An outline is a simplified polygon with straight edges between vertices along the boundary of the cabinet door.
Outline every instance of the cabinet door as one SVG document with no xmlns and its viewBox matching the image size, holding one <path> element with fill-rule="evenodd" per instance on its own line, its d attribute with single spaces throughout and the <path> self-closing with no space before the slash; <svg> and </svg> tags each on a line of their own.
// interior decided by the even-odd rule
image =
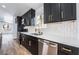
<svg viewBox="0 0 79 59">
<path fill-rule="evenodd" d="M 31 50 L 32 54 L 37 55 L 38 55 L 38 39 L 34 37 L 33 37 L 31 41 L 32 41 L 31 44 Z"/>
<path fill-rule="evenodd" d="M 31 10 L 30 12 L 29 10 L 28 15 L 29 26 L 31 26 Z"/>
<path fill-rule="evenodd" d="M 79 53 L 79 48 L 74 47 L 66 45 L 60 44 L 58 46 L 58 54 L 61 55 L 78 55 L 79 54 L 78 51 Z"/>
<path fill-rule="evenodd" d="M 25 48 L 28 49 L 29 49 L 29 39 L 27 35 L 25 35 Z"/>
<path fill-rule="evenodd" d="M 19 44 L 21 44 L 22 38 L 22 34 L 20 32 L 19 34 Z"/>
<path fill-rule="evenodd" d="M 35 10 L 34 9 L 30 9 L 29 11 L 25 13 L 22 17 L 24 18 L 24 22 L 26 26 L 31 26 L 33 24 L 30 24 L 34 22 L 30 21 L 35 18 Z"/>
<path fill-rule="evenodd" d="M 62 20 L 72 20 L 76 18 L 76 5 L 73 3 L 61 3 L 61 16 Z"/>
<path fill-rule="evenodd" d="M 50 13 L 50 8 L 51 4 L 49 3 L 44 3 L 44 23 L 50 23 L 51 21 L 50 22 L 51 14 L 50 16 L 51 11 Z"/>
<path fill-rule="evenodd" d="M 18 16 L 17 17 L 17 21 L 18 25 L 22 25 L 21 24 L 22 17 Z"/>
<path fill-rule="evenodd" d="M 76 3 L 72 3 L 72 7 L 73 13 L 73 18 L 71 19 L 76 20 Z"/>
<path fill-rule="evenodd" d="M 22 38 L 21 43 L 25 48 L 26 45 L 25 38 L 24 34 L 21 34 Z"/>
<path fill-rule="evenodd" d="M 31 48 L 32 44 L 31 37 L 27 35 L 25 35 L 25 48 L 29 50 L 31 53 Z"/>
<path fill-rule="evenodd" d="M 25 22 L 25 25 L 28 26 L 29 26 L 29 17 L 28 13 L 27 13 L 24 18 Z"/>
<path fill-rule="evenodd" d="M 35 26 L 35 10 L 31 10 L 31 25 L 34 26 Z"/>
<path fill-rule="evenodd" d="M 18 16 L 17 19 L 18 17 L 17 26 L 17 30 L 20 32 L 27 31 L 24 29 L 25 23 L 25 18 L 22 18 L 25 16 L 22 17 Z"/>
<path fill-rule="evenodd" d="M 19 26 L 23 25 L 21 23 L 22 17 L 18 16 L 17 17 L 17 31 L 19 31 L 20 32 L 22 28 Z"/>
<path fill-rule="evenodd" d="M 24 36 L 26 36 L 25 39 L 26 37 L 25 42 L 25 46 L 33 55 L 37 55 L 38 53 L 38 39 L 37 38 L 26 35 Z"/>
<path fill-rule="evenodd" d="M 29 19 L 27 15 L 26 20 L 26 26 L 29 26 Z"/>
<path fill-rule="evenodd" d="M 60 16 L 60 4 L 58 3 L 52 3 L 51 6 L 51 17 L 50 15 L 51 19 L 50 21 L 53 22 L 61 21 Z"/>
</svg>

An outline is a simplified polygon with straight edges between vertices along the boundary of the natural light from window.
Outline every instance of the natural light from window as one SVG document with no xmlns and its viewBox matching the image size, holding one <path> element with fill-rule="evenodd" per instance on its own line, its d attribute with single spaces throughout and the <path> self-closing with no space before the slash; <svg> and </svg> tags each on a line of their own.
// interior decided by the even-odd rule
<svg viewBox="0 0 79 59">
<path fill-rule="evenodd" d="M 4 21 L 9 23 L 13 23 L 13 16 L 9 15 L 5 15 L 4 17 Z"/>
</svg>

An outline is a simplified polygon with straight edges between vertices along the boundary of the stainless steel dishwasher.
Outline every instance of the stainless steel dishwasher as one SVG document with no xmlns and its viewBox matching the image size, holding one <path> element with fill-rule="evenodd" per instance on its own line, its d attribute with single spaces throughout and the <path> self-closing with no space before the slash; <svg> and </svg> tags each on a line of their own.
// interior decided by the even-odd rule
<svg viewBox="0 0 79 59">
<path fill-rule="evenodd" d="M 41 55 L 42 55 L 43 49 L 43 40 L 39 39 L 38 42 L 39 40 L 38 45 L 38 54 Z"/>
<path fill-rule="evenodd" d="M 46 40 L 39 39 L 39 47 L 38 45 L 39 50 L 37 51 L 39 51 L 39 55 L 57 55 L 57 44 Z"/>
<path fill-rule="evenodd" d="M 49 42 L 48 47 L 47 55 L 57 55 L 58 48 L 56 47 L 59 46 L 55 43 L 51 42 Z"/>
</svg>

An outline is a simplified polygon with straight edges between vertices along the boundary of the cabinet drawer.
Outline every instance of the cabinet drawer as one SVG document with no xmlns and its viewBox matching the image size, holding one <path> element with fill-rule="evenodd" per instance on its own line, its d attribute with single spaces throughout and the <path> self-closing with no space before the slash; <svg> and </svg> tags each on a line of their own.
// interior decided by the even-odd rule
<svg viewBox="0 0 79 59">
<path fill-rule="evenodd" d="M 66 45 L 60 44 L 58 46 L 58 54 L 61 55 L 78 55 L 79 53 L 79 48 L 74 47 Z"/>
</svg>

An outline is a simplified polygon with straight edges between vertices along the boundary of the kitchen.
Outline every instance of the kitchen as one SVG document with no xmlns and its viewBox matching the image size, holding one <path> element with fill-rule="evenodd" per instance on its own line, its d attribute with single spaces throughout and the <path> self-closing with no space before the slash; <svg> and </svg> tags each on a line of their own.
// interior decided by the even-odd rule
<svg viewBox="0 0 79 59">
<path fill-rule="evenodd" d="M 79 3 L 21 3 L 11 4 L 8 3 L 4 4 L 0 4 L 4 6 L 4 8 L 2 8 L 0 7 L 2 9 L 1 11 L 2 13 L 2 10 L 6 11 L 14 15 L 15 16 L 11 22 L 8 20 L 5 21 L 11 24 L 13 25 L 11 26 L 11 25 L 9 27 L 10 29 L 7 30 L 8 26 L 6 27 L 7 26 L 3 27 L 9 32 L 6 33 L 13 33 L 12 36 L 13 34 L 13 39 L 15 40 L 18 45 L 20 45 L 19 47 L 19 49 L 21 45 L 23 48 L 28 50 L 31 54 L 32 55 L 79 55 L 79 39 L 78 34 L 79 36 L 78 31 L 79 33 L 78 27 L 79 29 L 78 25 L 79 23 L 78 19 L 79 11 L 78 12 L 79 8 Z M 4 36 L 2 36 L 1 39 L 2 40 L 0 44 L 1 45 L 2 45 L 4 40 L 3 39 Z M 6 32 L 1 30 L 2 33 L 0 34 L 4 34 Z M 12 55 L 17 55 L 15 51 L 15 54 Z M 10 32 L 11 28 L 12 27 L 12 32 L 11 30 Z M 17 10 L 14 9 L 18 8 L 17 9 Z M 26 54 L 29 55 L 29 54 L 30 53 Z M 6 5 L 6 9 L 5 7 Z M 11 17 L 10 15 L 9 17 Z M 9 10 L 10 9 L 12 10 Z M 16 44 L 15 45 L 16 47 Z M 4 54 L 5 56 L 5 53 Z"/>
</svg>

